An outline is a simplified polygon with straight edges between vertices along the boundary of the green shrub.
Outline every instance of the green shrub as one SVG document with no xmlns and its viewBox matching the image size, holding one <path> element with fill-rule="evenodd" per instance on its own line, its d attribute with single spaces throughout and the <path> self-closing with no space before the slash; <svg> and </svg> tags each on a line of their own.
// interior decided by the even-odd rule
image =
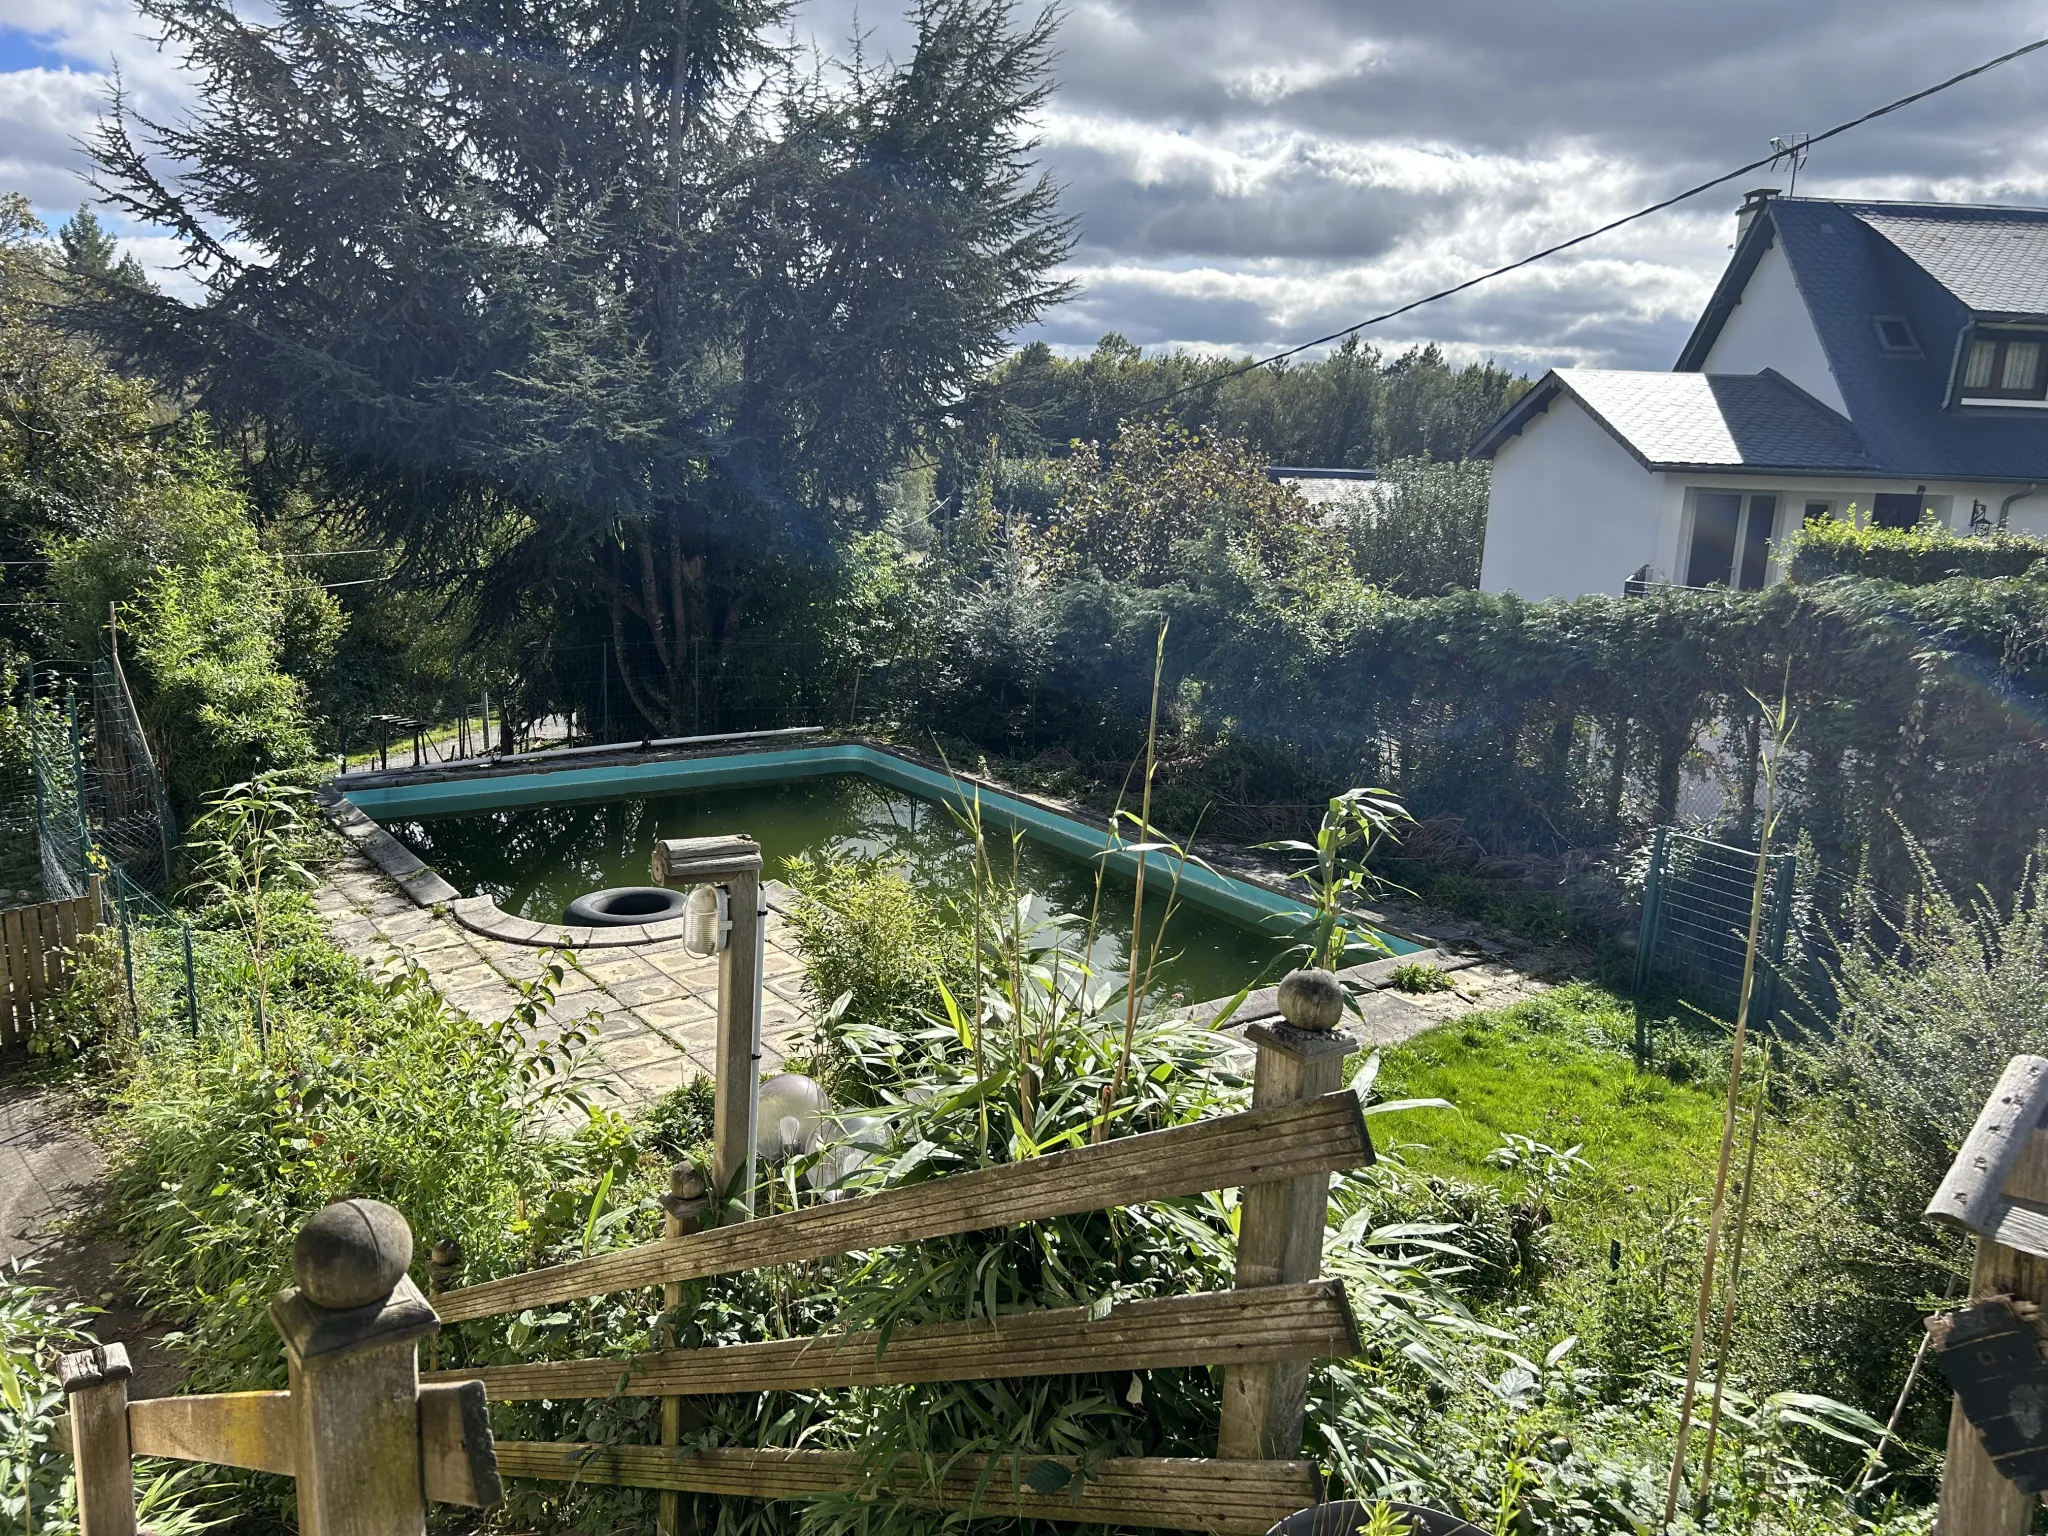
<svg viewBox="0 0 2048 1536">
<path fill-rule="evenodd" d="M 1837 576 L 1859 576 L 1918 586 L 1933 584 L 1953 577 L 1996 578 L 2030 574 L 2048 553 L 2048 541 L 2004 531 L 1984 536 L 1964 536 L 1928 523 L 1908 530 L 1854 525 L 1851 521 L 1825 518 L 1807 524 L 1792 536 L 1781 555 L 1794 582 L 1814 582 Z"/>
<path fill-rule="evenodd" d="M 873 1026 L 908 1029 L 926 1015 L 938 1011 L 938 982 L 957 969 L 961 944 L 934 903 L 917 890 L 902 872 L 869 860 L 829 853 L 791 857 L 784 869 L 797 894 L 787 918 L 805 958 L 805 987 L 815 1017 L 825 1019 L 842 996 L 847 999 L 841 1018 Z"/>
<path fill-rule="evenodd" d="M 1921 861 L 1921 893 L 1902 922 L 1864 906 L 1833 976 L 1841 1008 L 1837 1030 L 1792 1052 L 1782 1081 L 1786 1121 L 1758 1187 L 1759 1224 L 1768 1235 L 1745 1282 L 1747 1356 L 1753 1375 L 1847 1396 L 1880 1412 L 1896 1396 L 1916 1347 L 1921 1317 L 1968 1274 L 1969 1246 L 1961 1234 L 1923 1219 L 1924 1208 L 2011 1057 L 2040 1052 L 2048 1009 L 2048 875 L 2037 862 L 2010 903 L 1952 896 Z M 1905 1432 L 1910 1443 L 1940 1445 L 1948 1395 L 1937 1374 L 1921 1382 Z"/>
<path fill-rule="evenodd" d="M 331 595 L 311 587 L 262 547 L 227 454 L 209 442 L 203 422 L 194 421 L 160 448 L 150 478 L 123 499 L 95 508 L 79 533 L 51 541 L 47 585 L 62 617 L 65 644 L 75 656 L 101 649 L 110 603 L 121 608 L 121 656 L 174 803 L 188 815 L 213 789 L 307 761 L 315 752 L 302 684 L 280 665 L 287 646 L 308 659 L 333 649 L 342 621 Z"/>
</svg>

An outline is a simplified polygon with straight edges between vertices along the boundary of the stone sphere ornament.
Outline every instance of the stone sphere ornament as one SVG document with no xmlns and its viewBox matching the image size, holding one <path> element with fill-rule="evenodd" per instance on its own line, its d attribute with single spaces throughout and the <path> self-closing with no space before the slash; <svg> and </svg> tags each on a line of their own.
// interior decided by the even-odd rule
<svg viewBox="0 0 2048 1536">
<path fill-rule="evenodd" d="M 1305 1031 L 1327 1032 L 1335 1029 L 1341 1021 L 1345 1005 L 1345 993 L 1336 976 L 1328 970 L 1301 967 L 1290 972 L 1280 982 L 1277 991 L 1277 1003 L 1280 1013 L 1289 1025 Z"/>
<path fill-rule="evenodd" d="M 379 1201 L 357 1198 L 330 1204 L 308 1221 L 298 1234 L 293 1247 L 293 1273 L 303 1297 L 315 1305 L 332 1310 L 348 1310 L 384 1301 L 406 1274 L 414 1249 L 409 1225 L 396 1209 Z"/>
</svg>

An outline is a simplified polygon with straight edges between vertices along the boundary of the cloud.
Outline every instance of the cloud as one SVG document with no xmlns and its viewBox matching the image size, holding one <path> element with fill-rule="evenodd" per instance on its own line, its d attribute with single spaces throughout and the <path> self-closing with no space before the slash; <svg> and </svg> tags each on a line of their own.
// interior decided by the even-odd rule
<svg viewBox="0 0 2048 1536">
<path fill-rule="evenodd" d="M 1244 353 L 1287 346 L 1472 277 L 1765 152 L 1771 134 L 1815 132 L 2028 39 L 2040 29 L 2035 8 L 2016 0 L 1813 0 L 1716 0 L 1711 6 L 1589 0 L 1545 8 L 1510 0 L 1260 0 L 1071 0 L 1059 35 L 1055 91 L 1040 114 L 1041 154 L 1080 225 L 1071 271 L 1082 291 L 1030 334 L 1079 350 L 1112 329 L 1140 342 Z M 1739 184 L 1489 285 L 1374 328 L 1366 338 L 1388 348 L 1432 340 L 1459 357 L 1493 356 L 1529 369 L 1559 362 L 1668 367 L 1728 255 Z M 169 116 L 189 99 L 190 81 L 143 35 L 124 0 L 0 0 L 0 176 L 60 218 L 83 197 L 75 139 L 90 128 L 112 67 L 151 115 Z M 1822 195 L 2048 203 L 2048 131 L 2032 108 L 2048 85 L 2048 54 L 2023 61 L 1814 150 L 1798 189 Z M 903 55 L 913 39 L 903 11 L 854 0 L 801 0 L 792 18 L 796 38 L 842 57 L 857 27 L 868 55 Z M 150 237 L 143 260 L 165 260 L 162 237 Z M 1782 170 L 1744 183 L 1785 184 Z"/>
</svg>

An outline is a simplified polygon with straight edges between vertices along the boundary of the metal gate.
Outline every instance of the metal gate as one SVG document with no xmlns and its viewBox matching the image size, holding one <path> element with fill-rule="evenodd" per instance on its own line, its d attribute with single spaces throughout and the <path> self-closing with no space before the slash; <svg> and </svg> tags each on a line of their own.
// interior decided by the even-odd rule
<svg viewBox="0 0 2048 1536">
<path fill-rule="evenodd" d="M 1697 1006 L 1732 1020 L 1738 1007 L 1751 909 L 1757 852 L 1660 826 L 1656 829 L 1645 887 L 1633 993 L 1639 1001 L 1655 990 L 1668 990 Z M 1768 1024 L 1779 1011 L 1794 892 L 1796 854 L 1787 852 L 1767 855 L 1760 941 L 1750 1016 L 1752 1024 Z"/>
</svg>

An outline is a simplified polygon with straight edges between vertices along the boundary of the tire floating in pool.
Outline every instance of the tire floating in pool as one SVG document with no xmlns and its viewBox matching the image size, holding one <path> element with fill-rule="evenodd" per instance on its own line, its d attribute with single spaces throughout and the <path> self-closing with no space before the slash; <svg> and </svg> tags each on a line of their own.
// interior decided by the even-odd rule
<svg viewBox="0 0 2048 1536">
<path fill-rule="evenodd" d="M 636 886 L 601 889 L 576 898 L 566 909 L 565 920 L 569 925 L 606 927 L 643 925 L 678 918 L 684 914 L 688 892 L 666 888 Z"/>
</svg>

